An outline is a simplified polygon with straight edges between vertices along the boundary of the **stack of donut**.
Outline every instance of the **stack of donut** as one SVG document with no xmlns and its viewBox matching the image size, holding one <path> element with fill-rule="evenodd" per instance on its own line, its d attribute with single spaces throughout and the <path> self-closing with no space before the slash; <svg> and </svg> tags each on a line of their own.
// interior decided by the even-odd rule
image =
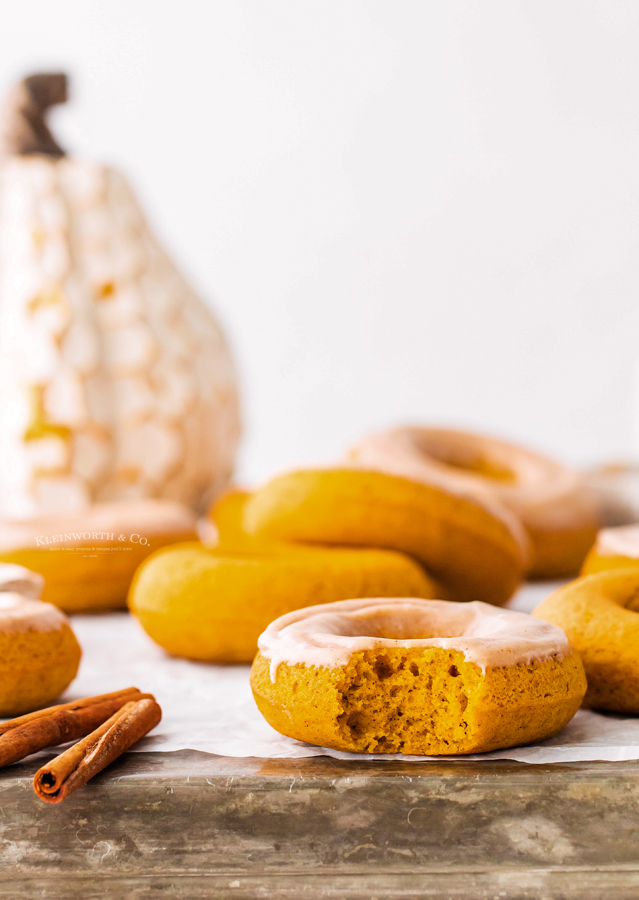
<svg viewBox="0 0 639 900">
<path fill-rule="evenodd" d="M 402 596 L 489 603 L 500 607 L 510 598 L 526 573 L 545 578 L 577 570 L 596 533 L 595 507 L 575 474 L 547 459 L 499 441 L 451 431 L 404 428 L 369 437 L 352 449 L 347 462 L 338 468 L 297 470 L 276 477 L 254 493 L 231 490 L 210 512 L 219 536 L 217 545 L 166 548 L 139 569 L 129 595 L 129 606 L 151 636 L 171 653 L 192 658 L 228 662 L 250 662 L 255 654 L 258 636 L 272 620 L 285 613 L 319 603 L 367 597 Z"/>
<path fill-rule="evenodd" d="M 276 477 L 254 493 L 232 490 L 217 503 L 210 514 L 219 536 L 217 546 L 171 547 L 155 555 L 137 572 L 129 596 L 129 606 L 153 639 L 175 655 L 221 662 L 250 662 L 255 654 L 259 634 L 278 616 L 310 605 L 355 598 L 399 596 L 485 602 L 501 607 L 511 596 L 525 575 L 551 577 L 575 572 L 596 535 L 596 508 L 577 475 L 548 459 L 500 441 L 443 429 L 403 428 L 368 437 L 353 448 L 341 468 L 295 470 Z"/>
<path fill-rule="evenodd" d="M 368 436 L 351 449 L 350 457 L 354 464 L 392 473 L 475 497 L 481 502 L 491 501 L 498 507 L 508 510 L 520 523 L 530 539 L 530 560 L 526 575 L 531 578 L 549 579 L 576 575 L 594 541 L 599 523 L 599 510 L 596 500 L 578 473 L 545 456 L 502 440 L 457 430 L 419 427 L 401 427 Z"/>
<path fill-rule="evenodd" d="M 129 606 L 149 635 L 170 653 L 187 658 L 228 663 L 251 662 L 257 649 L 257 637 L 272 620 L 289 611 L 320 603 L 327 603 L 352 597 L 372 597 L 405 595 L 427 598 L 438 596 L 438 587 L 414 559 L 394 550 L 345 547 L 334 548 L 291 543 L 248 533 L 243 526 L 246 508 L 254 501 L 249 493 L 237 491 L 226 494 L 212 510 L 220 541 L 213 547 L 192 544 L 166 548 L 151 556 L 135 575 L 129 594 Z"/>
<path fill-rule="evenodd" d="M 220 662 L 250 662 L 256 654 L 258 636 L 276 617 L 307 606 L 357 598 L 393 597 L 442 598 L 453 601 L 483 601 L 499 606 L 506 602 L 520 583 L 526 563 L 526 538 L 518 523 L 507 511 L 495 510 L 494 505 L 403 477 L 348 467 L 337 469 L 296 471 L 277 477 L 253 494 L 238 492 L 225 495 L 212 512 L 220 537 L 216 547 L 190 546 L 167 548 L 152 556 L 136 573 L 129 595 L 130 608 L 153 639 L 174 655 Z"/>
<path fill-rule="evenodd" d="M 526 561 L 525 535 L 514 518 L 496 507 L 488 497 L 485 501 L 432 484 L 385 472 L 346 467 L 337 469 L 300 470 L 276 477 L 252 496 L 245 505 L 243 520 L 245 530 L 265 540 L 336 546 L 373 547 L 397 551 L 419 561 L 438 585 L 440 598 L 461 601 L 479 600 L 501 606 L 508 600 L 520 582 Z"/>
</svg>

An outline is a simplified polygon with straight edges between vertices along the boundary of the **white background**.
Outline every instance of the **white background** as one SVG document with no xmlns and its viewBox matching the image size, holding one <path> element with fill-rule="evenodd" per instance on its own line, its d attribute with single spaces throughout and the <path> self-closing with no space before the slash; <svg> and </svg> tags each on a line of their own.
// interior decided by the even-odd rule
<svg viewBox="0 0 639 900">
<path fill-rule="evenodd" d="M 62 67 L 72 74 L 73 103 L 54 115 L 57 134 L 70 150 L 123 167 L 140 195 L 154 227 L 193 283 L 217 310 L 234 346 L 242 374 L 246 429 L 240 473 L 249 481 L 294 463 L 335 458 L 365 430 L 404 420 L 462 424 L 512 437 L 580 464 L 639 452 L 639 326 L 639 2 L 635 0 L 411 0 L 228 0 L 22 0 L 2 3 L 0 14 L 0 88 L 27 72 Z"/>
</svg>

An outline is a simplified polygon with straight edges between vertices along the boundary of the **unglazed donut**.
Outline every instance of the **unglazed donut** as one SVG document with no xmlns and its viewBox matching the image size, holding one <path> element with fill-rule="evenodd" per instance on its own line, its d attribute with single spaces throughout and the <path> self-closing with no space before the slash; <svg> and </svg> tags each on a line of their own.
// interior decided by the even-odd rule
<svg viewBox="0 0 639 900">
<path fill-rule="evenodd" d="M 400 592 L 419 597 L 435 597 L 439 590 L 412 559 L 392 551 L 339 549 L 275 548 L 244 552 L 189 546 L 162 549 L 142 564 L 133 581 L 129 596 L 129 607 L 151 637 L 170 653 L 188 658 L 225 663 L 251 662 L 257 650 L 257 637 L 271 621 L 284 613 L 314 603 L 325 603 L 348 597 L 391 596 Z"/>
<path fill-rule="evenodd" d="M 314 744 L 346 751 L 437 755 L 475 753 L 510 747 L 548 738 L 564 727 L 577 711 L 587 687 L 581 662 L 561 630 L 514 611 L 500 610 L 482 603 L 456 604 L 442 601 L 396 598 L 392 599 L 353 600 L 295 611 L 273 622 L 259 638 L 259 650 L 252 667 L 251 684 L 256 703 L 267 721 L 282 734 Z"/>
<path fill-rule="evenodd" d="M 23 521 L 0 520 L 0 561 L 19 564 L 44 576 L 45 584 L 42 598 L 68 612 L 125 607 L 129 584 L 137 567 L 153 551 L 163 546 L 196 537 L 194 514 L 185 507 L 169 501 L 145 500 L 94 505 L 81 513 L 64 514 Z"/>
<path fill-rule="evenodd" d="M 54 700 L 69 684 L 76 675 L 81 655 L 80 647 L 65 615 L 53 606 L 37 599 L 43 586 L 42 577 L 17 565 L 0 564 L 0 717 L 13 717 L 42 707 Z"/>
<path fill-rule="evenodd" d="M 251 495 L 249 491 L 237 488 L 231 488 L 222 494 L 210 508 L 207 516 L 208 520 L 214 527 L 216 534 L 215 543 L 219 546 L 238 549 L 256 546 L 259 542 L 253 537 L 247 534 L 243 526 L 243 519 L 244 509 Z"/>
<path fill-rule="evenodd" d="M 519 517 L 531 540 L 532 554 L 528 574 L 534 578 L 553 578 L 576 574 L 594 540 L 599 521 L 597 503 L 578 474 L 547 457 L 510 443 L 481 435 L 448 429 L 412 427 L 401 427 L 368 436 L 352 448 L 348 457 L 354 464 L 412 478 L 483 499 L 490 497 Z"/>
<path fill-rule="evenodd" d="M 581 573 L 583 575 L 587 575 L 602 571 L 613 569 L 639 567 L 639 525 L 627 525 L 602 529 L 598 534 L 594 545 L 588 554 L 584 562 Z"/>
<path fill-rule="evenodd" d="M 253 494 L 245 505 L 243 522 L 247 531 L 263 539 L 296 541 L 325 544 L 376 547 L 398 550 L 417 558 L 440 585 L 445 599 L 465 601 L 480 600 L 500 605 L 507 601 L 520 582 L 525 564 L 525 555 L 517 530 L 512 528 L 509 520 L 495 516 L 481 503 L 463 498 L 438 487 L 387 474 L 346 468 L 333 470 L 300 470 L 277 477 Z"/>
<path fill-rule="evenodd" d="M 578 579 L 553 593 L 536 608 L 533 615 L 563 629 L 582 658 L 588 683 L 584 704 L 593 708 L 629 714 L 639 714 L 639 568 L 627 569 L 604 571 Z"/>
</svg>

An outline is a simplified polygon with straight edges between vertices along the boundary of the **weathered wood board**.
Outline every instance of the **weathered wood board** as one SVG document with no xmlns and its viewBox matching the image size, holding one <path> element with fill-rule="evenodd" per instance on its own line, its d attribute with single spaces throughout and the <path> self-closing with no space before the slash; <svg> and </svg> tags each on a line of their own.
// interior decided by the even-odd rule
<svg viewBox="0 0 639 900">
<path fill-rule="evenodd" d="M 341 761 L 325 757 L 290 760 L 231 759 L 185 750 L 179 753 L 128 754 L 58 807 L 41 803 L 31 791 L 34 762 L 12 766 L 0 774 L 0 898 L 43 897 L 53 900 L 104 898 L 271 898 L 368 900 L 394 898 L 432 898 L 443 900 L 635 900 L 639 895 L 639 762 L 528 765 L 502 761 L 421 763 Z"/>
</svg>

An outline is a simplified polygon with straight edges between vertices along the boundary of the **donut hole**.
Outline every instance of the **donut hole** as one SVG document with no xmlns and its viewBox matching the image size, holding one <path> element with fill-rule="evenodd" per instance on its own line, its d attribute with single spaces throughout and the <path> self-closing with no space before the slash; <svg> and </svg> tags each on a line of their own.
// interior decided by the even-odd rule
<svg viewBox="0 0 639 900">
<path fill-rule="evenodd" d="M 625 609 L 632 612 L 639 613 L 639 587 L 632 591 L 632 592 L 629 596 L 624 599 L 623 605 Z"/>
<path fill-rule="evenodd" d="M 489 456 L 466 442 L 462 445 L 457 445 L 449 439 L 441 442 L 432 436 L 422 435 L 416 438 L 417 448 L 421 454 L 444 467 L 483 477 L 489 480 L 507 483 L 514 483 L 517 479 L 517 474 L 506 462 L 494 456 Z"/>
<path fill-rule="evenodd" d="M 448 459 L 436 461 L 444 463 L 447 467 L 483 477 L 490 480 L 508 483 L 513 483 L 517 480 L 515 474 L 509 469 L 485 458 L 477 458 L 470 460 Z"/>
<path fill-rule="evenodd" d="M 429 610 L 417 611 L 413 605 L 404 611 L 398 610 L 397 606 L 389 607 L 378 606 L 355 613 L 345 614 L 325 622 L 324 626 L 319 630 L 348 637 L 365 637 L 390 641 L 421 641 L 440 638 L 451 638 L 464 637 L 474 614 L 461 603 L 459 609 L 443 612 L 439 608 L 436 613 Z"/>
</svg>

